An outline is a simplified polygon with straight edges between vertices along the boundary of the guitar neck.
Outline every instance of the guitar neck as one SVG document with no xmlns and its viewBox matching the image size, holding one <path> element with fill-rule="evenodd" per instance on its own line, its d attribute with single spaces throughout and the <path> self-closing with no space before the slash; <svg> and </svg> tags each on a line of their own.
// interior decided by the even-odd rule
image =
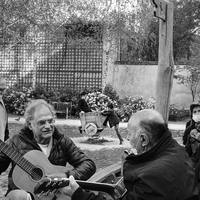
<svg viewBox="0 0 200 200">
<path fill-rule="evenodd" d="M 0 151 L 1 151 L 6 155 L 14 162 L 25 171 L 29 174 L 31 174 L 32 169 L 36 167 L 35 166 L 23 157 L 23 156 L 13 149 L 11 147 L 1 140 L 0 141 Z"/>
<path fill-rule="evenodd" d="M 83 189 L 88 190 L 105 192 L 106 193 L 113 197 L 113 199 L 117 199 L 122 196 L 123 196 L 126 191 L 125 188 L 121 186 L 121 185 L 123 178 L 122 178 L 115 184 L 110 184 L 104 183 L 92 182 L 76 180 L 76 181 Z M 68 178 L 64 178 L 60 179 L 58 178 L 54 179 L 44 178 L 34 189 L 34 194 L 38 194 L 45 193 L 45 192 L 61 188 L 66 186 L 69 185 L 69 180 Z"/>
<path fill-rule="evenodd" d="M 90 182 L 77 180 L 76 182 L 84 189 L 87 190 L 100 191 L 105 192 L 109 194 L 109 193 L 113 192 L 114 188 L 115 190 L 115 185 L 113 184 L 102 183 L 94 182 Z"/>
</svg>

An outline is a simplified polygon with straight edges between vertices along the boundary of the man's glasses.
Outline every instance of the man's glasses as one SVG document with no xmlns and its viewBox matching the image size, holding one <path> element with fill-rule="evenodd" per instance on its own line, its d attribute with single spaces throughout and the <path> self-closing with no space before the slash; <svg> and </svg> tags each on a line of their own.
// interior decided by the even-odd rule
<svg viewBox="0 0 200 200">
<path fill-rule="evenodd" d="M 37 125 L 40 126 L 45 126 L 47 122 L 49 125 L 53 125 L 55 123 L 55 119 L 51 118 L 53 119 L 43 120 L 41 120 L 37 122 Z"/>
</svg>

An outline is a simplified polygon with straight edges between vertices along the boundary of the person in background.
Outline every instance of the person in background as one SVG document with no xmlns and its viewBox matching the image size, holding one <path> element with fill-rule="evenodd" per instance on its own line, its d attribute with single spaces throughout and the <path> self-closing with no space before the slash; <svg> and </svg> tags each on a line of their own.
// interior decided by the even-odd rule
<svg viewBox="0 0 200 200">
<path fill-rule="evenodd" d="M 5 78 L 4 77 L 0 77 L 0 117 L 1 115 L 0 122 L 0 139 L 3 141 L 7 140 L 9 138 L 8 121 L 8 117 L 4 103 L 2 98 L 3 96 L 3 94 L 6 88 L 7 83 Z"/>
<path fill-rule="evenodd" d="M 85 113 L 89 112 L 93 112 L 92 111 L 86 101 L 87 93 L 86 92 L 82 92 L 80 95 L 80 100 L 79 100 L 77 109 L 79 113 L 82 112 L 87 112 Z"/>
<path fill-rule="evenodd" d="M 82 92 L 80 95 L 80 99 L 79 100 L 77 109 L 80 115 L 80 113 L 85 113 L 92 112 L 92 111 L 86 101 L 87 94 L 86 92 Z M 82 134 L 82 126 L 79 126 L 78 128 L 80 133 Z"/>
<path fill-rule="evenodd" d="M 123 167 L 124 184 L 127 190 L 123 200 L 134 200 L 138 199 L 153 200 L 199 200 L 199 190 L 192 162 L 186 151 L 173 139 L 166 122 L 159 112 L 151 109 L 146 109 L 133 114 L 128 123 L 128 130 L 130 135 L 130 143 L 132 148 L 136 148 L 136 154 L 132 153 L 125 155 L 125 161 Z M 101 194 L 96 195 L 92 192 L 84 191 L 76 182 L 73 176 L 69 176 L 70 182 L 69 186 L 62 188 L 61 192 L 67 196 L 70 196 L 72 200 L 77 200 L 81 199 L 88 200 L 105 200 L 106 198 Z"/>
<path fill-rule="evenodd" d="M 79 180 L 87 180 L 95 173 L 96 169 L 95 163 L 84 154 L 74 143 L 66 134 L 62 134 L 55 126 L 55 112 L 53 107 L 44 100 L 39 99 L 31 102 L 26 109 L 24 115 L 26 124 L 24 128 L 19 132 L 21 133 L 11 136 L 6 142 L 11 148 L 17 152 L 19 152 L 22 156 L 28 152 L 33 150 L 37 150 L 43 152 L 46 156 L 51 164 L 59 166 L 63 166 L 62 168 L 62 172 L 55 171 L 55 175 L 59 177 L 68 177 L 72 175 Z M 8 179 L 8 190 L 6 195 L 7 199 L 12 200 L 24 200 L 31 199 L 30 194 L 23 190 L 16 187 L 11 177 L 12 176 L 12 172 L 16 164 L 7 156 L 4 153 L 0 152 L 0 174 L 7 170 L 8 166 L 12 163 Z M 74 167 L 72 169 L 66 166 L 67 163 Z M 48 176 L 54 176 L 54 174 L 48 174 Z M 30 185 L 28 184 L 24 179 L 24 184 Z M 42 164 L 42 158 L 41 161 Z"/>
<path fill-rule="evenodd" d="M 191 139 L 190 134 L 191 130 L 195 129 L 195 122 L 199 120 L 200 118 L 200 102 L 193 102 L 190 106 L 190 113 L 191 119 L 186 123 L 186 127 L 183 135 L 183 145 L 185 145 L 185 148 L 189 155 L 190 156 L 192 156 L 193 152 L 192 154 L 191 141 Z"/>
<path fill-rule="evenodd" d="M 123 143 L 123 140 L 119 132 L 119 123 L 120 121 L 117 115 L 114 110 L 114 107 L 112 103 L 108 103 L 108 106 L 107 104 L 108 109 L 101 112 L 102 115 L 105 116 L 106 116 L 106 118 L 104 122 L 103 121 L 103 126 L 106 127 L 107 127 L 107 120 L 109 123 L 110 128 L 114 127 L 116 133 L 119 139 L 120 145 Z"/>
<path fill-rule="evenodd" d="M 192 129 L 190 133 L 190 138 L 192 153 L 191 159 L 192 159 L 194 163 L 194 167 L 195 167 L 200 158 L 199 145 L 200 147 L 200 118 L 199 120 L 195 122 L 195 129 Z"/>
</svg>

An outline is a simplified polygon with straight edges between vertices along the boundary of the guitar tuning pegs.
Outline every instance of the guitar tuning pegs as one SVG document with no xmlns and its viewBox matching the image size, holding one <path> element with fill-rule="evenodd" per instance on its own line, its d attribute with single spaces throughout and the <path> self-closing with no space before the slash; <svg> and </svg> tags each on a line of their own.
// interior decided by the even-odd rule
<svg viewBox="0 0 200 200">
<path fill-rule="evenodd" d="M 56 194 L 57 193 L 57 189 L 55 189 L 51 191 L 53 192 L 51 193 Z"/>
<path fill-rule="evenodd" d="M 52 179 L 47 177 L 46 179 L 49 181 L 46 182 L 46 186 L 47 188 L 50 184 L 51 186 Z"/>
<path fill-rule="evenodd" d="M 36 195 L 38 198 L 42 195 L 44 195 L 44 192 L 42 192 Z"/>
<path fill-rule="evenodd" d="M 40 193 L 36 195 L 38 198 L 41 196 L 41 193 Z"/>
<path fill-rule="evenodd" d="M 47 191 L 42 195 L 47 196 L 52 192 L 49 190 Z"/>
<path fill-rule="evenodd" d="M 56 186 L 57 182 L 54 181 L 52 184 L 52 187 Z"/>
</svg>

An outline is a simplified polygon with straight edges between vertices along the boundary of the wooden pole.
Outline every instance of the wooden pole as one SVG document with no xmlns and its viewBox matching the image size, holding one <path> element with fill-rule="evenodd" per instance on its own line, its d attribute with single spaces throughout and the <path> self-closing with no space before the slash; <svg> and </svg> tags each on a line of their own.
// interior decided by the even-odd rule
<svg viewBox="0 0 200 200">
<path fill-rule="evenodd" d="M 164 1 L 161 1 L 167 4 L 166 5 L 166 20 L 161 20 L 163 19 L 159 18 L 159 48 L 158 63 L 158 67 L 156 85 L 156 90 L 155 109 L 159 112 L 160 112 L 166 121 L 168 122 L 169 108 L 170 103 L 171 91 L 173 83 L 174 68 L 173 49 L 173 3 Z M 161 2 L 160 0 L 159 3 Z"/>
</svg>

